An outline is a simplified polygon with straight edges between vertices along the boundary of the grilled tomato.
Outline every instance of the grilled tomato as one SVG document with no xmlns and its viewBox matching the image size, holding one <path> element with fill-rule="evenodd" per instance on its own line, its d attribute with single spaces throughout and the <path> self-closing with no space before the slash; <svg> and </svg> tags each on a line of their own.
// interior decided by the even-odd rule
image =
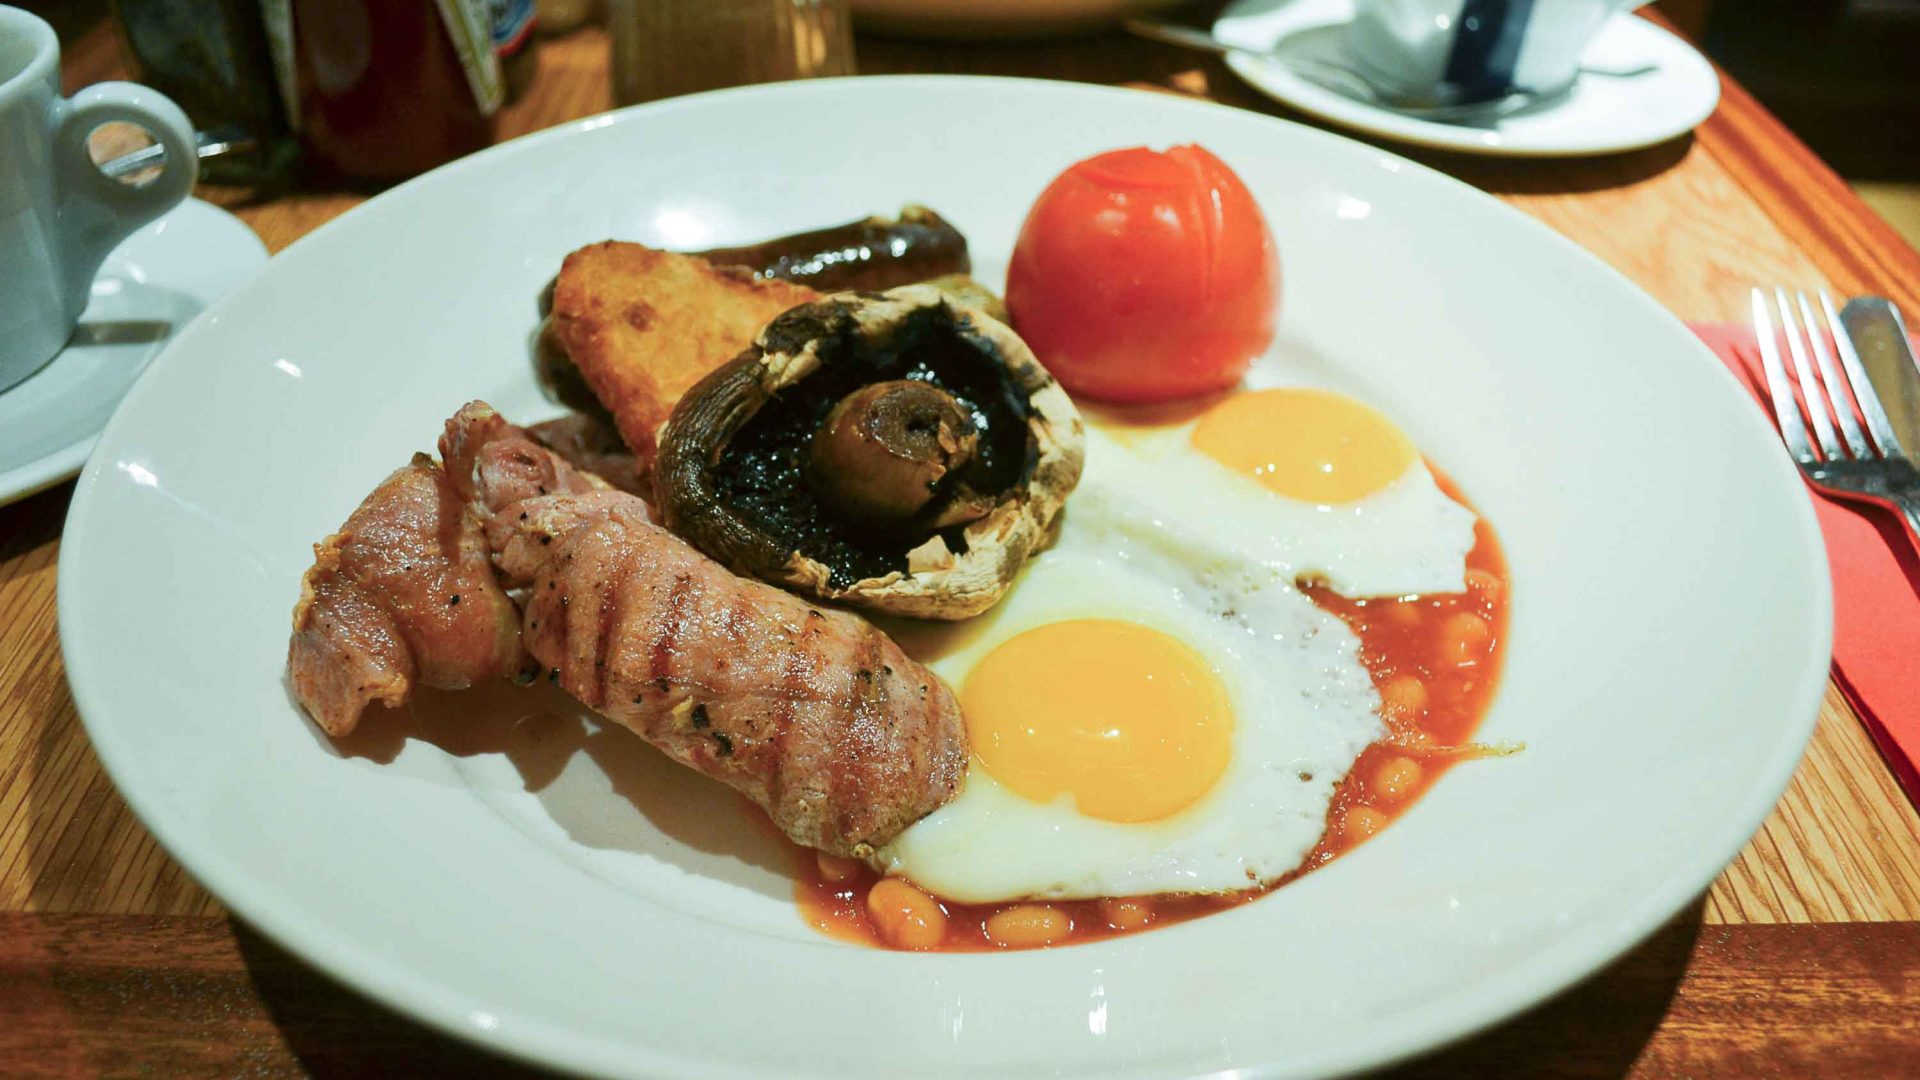
<svg viewBox="0 0 1920 1080">
<path fill-rule="evenodd" d="M 1195 144 L 1159 152 L 1142 147 L 1110 151 L 1080 162 L 1063 172 L 1039 196 L 1024 222 L 1009 267 L 1006 301 L 1015 327 L 1061 384 L 1075 394 L 1117 402 L 1158 402 L 1231 387 L 1272 340 L 1279 302 L 1280 273 L 1275 243 L 1258 205 L 1240 178 L 1222 160 Z"/>
</svg>

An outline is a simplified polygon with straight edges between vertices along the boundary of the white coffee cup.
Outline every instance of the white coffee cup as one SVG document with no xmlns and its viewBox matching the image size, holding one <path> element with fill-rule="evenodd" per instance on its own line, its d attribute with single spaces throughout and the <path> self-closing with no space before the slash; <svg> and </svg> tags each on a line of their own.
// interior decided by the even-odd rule
<svg viewBox="0 0 1920 1080">
<path fill-rule="evenodd" d="M 1393 97 L 1415 102 L 1460 103 L 1489 100 L 1518 89 L 1551 94 L 1569 87 L 1578 75 L 1582 53 L 1612 15 L 1637 8 L 1648 0 L 1354 0 L 1355 17 L 1347 27 L 1346 42 L 1350 63 L 1366 80 Z"/>
<path fill-rule="evenodd" d="M 59 43 L 50 25 L 18 8 L 0 6 L 0 392 L 21 381 L 61 351 L 88 303 L 92 281 L 105 257 L 128 235 L 185 200 L 197 175 L 196 144 L 192 124 L 177 105 L 149 87 L 119 82 L 98 83 L 65 100 L 60 95 Z M 158 176 L 134 186 L 106 176 L 91 162 L 87 136 L 101 124 L 118 121 L 140 125 L 166 148 L 165 166 Z"/>
</svg>

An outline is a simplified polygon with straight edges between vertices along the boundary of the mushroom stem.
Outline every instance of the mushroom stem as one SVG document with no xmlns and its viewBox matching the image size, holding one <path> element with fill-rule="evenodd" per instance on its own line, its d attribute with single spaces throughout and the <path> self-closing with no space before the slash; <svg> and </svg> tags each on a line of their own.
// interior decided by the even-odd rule
<svg viewBox="0 0 1920 1080">
<path fill-rule="evenodd" d="M 972 461 L 980 438 L 968 413 L 950 393 L 929 383 L 902 379 L 870 384 L 847 395 L 834 406 L 811 439 L 804 476 L 821 500 L 838 513 L 876 525 L 894 525 L 913 519 L 934 497 L 942 478 Z"/>
</svg>

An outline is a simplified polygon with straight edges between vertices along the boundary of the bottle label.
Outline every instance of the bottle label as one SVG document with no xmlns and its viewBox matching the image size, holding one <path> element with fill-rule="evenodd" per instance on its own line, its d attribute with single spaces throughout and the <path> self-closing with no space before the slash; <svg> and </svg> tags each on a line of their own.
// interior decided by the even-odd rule
<svg viewBox="0 0 1920 1080">
<path fill-rule="evenodd" d="M 504 86 L 493 36 L 494 23 L 489 0 L 434 0 L 482 115 L 493 115 L 504 100 Z M 260 0 L 262 19 L 289 127 L 298 132 L 302 127 L 292 41 L 291 0 Z"/>
<path fill-rule="evenodd" d="M 504 100 L 504 87 L 498 57 L 494 49 L 493 20 L 489 0 L 436 0 L 473 92 L 483 114 L 492 115 Z"/>
<path fill-rule="evenodd" d="M 536 9 L 534 0 L 489 0 L 491 15 L 491 40 L 494 51 L 503 59 L 512 57 L 525 48 L 534 31 Z"/>
</svg>

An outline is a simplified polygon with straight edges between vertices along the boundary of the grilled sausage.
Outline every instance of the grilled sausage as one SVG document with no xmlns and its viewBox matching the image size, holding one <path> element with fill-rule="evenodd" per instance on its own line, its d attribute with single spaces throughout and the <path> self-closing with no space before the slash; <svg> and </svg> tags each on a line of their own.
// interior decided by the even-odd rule
<svg viewBox="0 0 1920 1080">
<path fill-rule="evenodd" d="M 649 520 L 644 503 L 575 468 L 478 401 L 451 417 L 439 444 L 445 467 L 422 455 L 384 482 L 316 552 L 296 614 L 287 667 L 297 698 L 326 732 L 350 733 L 368 703 L 401 704 L 417 685 L 456 688 L 494 677 L 532 678 L 544 669 L 573 695 L 684 763 L 743 792 L 797 843 L 860 858 L 953 796 L 967 767 L 966 740 L 957 702 L 949 689 L 872 625 L 848 613 L 821 609 L 770 586 L 734 576 Z M 502 587 L 527 590 L 519 609 Z"/>
<path fill-rule="evenodd" d="M 681 762 L 728 784 L 765 809 L 778 827 L 800 844 L 860 858 L 953 796 L 964 774 L 968 752 L 958 705 L 952 691 L 872 625 L 849 613 L 819 608 L 768 585 L 737 577 L 649 520 L 643 503 L 632 495 L 610 492 L 530 498 L 494 516 L 488 538 L 509 586 L 529 589 L 522 637 L 528 651 L 570 693 Z"/>
<path fill-rule="evenodd" d="M 842 225 L 782 237 L 743 247 L 715 249 L 697 253 L 716 266 L 744 266 L 761 278 L 776 278 L 802 284 L 823 292 L 851 290 L 880 290 L 951 274 L 967 273 L 971 267 L 966 238 L 941 216 L 927 207 L 908 205 L 893 219 L 871 217 Z"/>
</svg>

